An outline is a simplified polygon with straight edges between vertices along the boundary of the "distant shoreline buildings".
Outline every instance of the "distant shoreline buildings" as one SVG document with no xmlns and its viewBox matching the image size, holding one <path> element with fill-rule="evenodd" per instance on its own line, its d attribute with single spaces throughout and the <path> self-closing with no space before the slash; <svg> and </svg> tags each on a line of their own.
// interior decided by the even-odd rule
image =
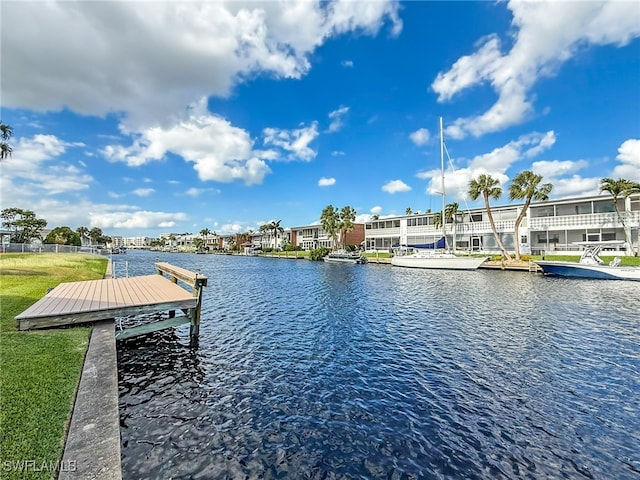
<svg viewBox="0 0 640 480">
<path fill-rule="evenodd" d="M 593 196 L 535 202 L 530 205 L 519 230 L 519 239 L 514 238 L 515 221 L 525 204 L 504 205 L 491 207 L 498 235 L 508 250 L 513 251 L 517 240 L 522 254 L 534 254 L 575 251 L 579 249 L 572 242 L 592 241 L 625 240 L 625 233 L 609 195 Z M 319 224 L 292 227 L 274 237 L 273 232 L 217 235 L 210 234 L 203 237 L 197 234 L 163 234 L 165 250 L 182 251 L 193 250 L 197 238 L 201 239 L 205 250 L 226 250 L 233 246 L 241 245 L 247 248 L 280 249 L 289 244 L 304 250 L 331 246 L 331 240 Z M 394 245 L 433 243 L 442 236 L 441 227 L 434 226 L 434 218 L 440 212 L 430 212 L 386 217 L 355 225 L 354 230 L 347 235 L 347 243 L 368 251 L 390 251 Z M 500 253 L 488 219 L 486 208 L 482 207 L 459 213 L 454 222 L 451 218 L 446 225 L 447 243 L 460 252 Z M 618 206 L 631 233 L 633 250 L 640 250 L 639 232 L 640 228 L 640 194 L 633 194 L 625 199 L 618 199 Z M 117 237 L 113 237 L 113 247 L 140 248 L 149 248 L 160 240 L 147 237 Z"/>
</svg>

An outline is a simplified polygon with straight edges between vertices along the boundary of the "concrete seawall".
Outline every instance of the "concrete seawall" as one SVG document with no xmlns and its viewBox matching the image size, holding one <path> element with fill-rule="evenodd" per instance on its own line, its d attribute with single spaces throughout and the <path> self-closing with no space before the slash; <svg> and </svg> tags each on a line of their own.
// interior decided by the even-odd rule
<svg viewBox="0 0 640 480">
<path fill-rule="evenodd" d="M 122 480 L 120 441 L 117 360 L 114 319 L 110 319 L 94 323 L 77 393 L 58 478 L 62 480 L 90 480 L 95 479 Z M 112 267 L 110 259 L 104 278 L 112 278 Z"/>
</svg>

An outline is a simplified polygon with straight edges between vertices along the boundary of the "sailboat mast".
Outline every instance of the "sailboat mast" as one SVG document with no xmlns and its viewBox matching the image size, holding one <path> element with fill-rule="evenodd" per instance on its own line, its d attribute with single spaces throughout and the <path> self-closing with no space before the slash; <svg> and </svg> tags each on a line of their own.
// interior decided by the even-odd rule
<svg viewBox="0 0 640 480">
<path fill-rule="evenodd" d="M 442 117 L 439 118 L 440 136 L 440 145 L 441 167 L 442 194 L 442 210 L 441 214 L 442 232 L 443 236 L 445 240 L 445 249 L 447 244 L 446 237 L 446 231 L 445 227 L 446 223 L 445 218 L 445 201 L 446 203 L 445 194 L 446 196 L 445 187 L 445 180 L 444 157 L 444 146 L 443 125 L 443 121 Z"/>
</svg>

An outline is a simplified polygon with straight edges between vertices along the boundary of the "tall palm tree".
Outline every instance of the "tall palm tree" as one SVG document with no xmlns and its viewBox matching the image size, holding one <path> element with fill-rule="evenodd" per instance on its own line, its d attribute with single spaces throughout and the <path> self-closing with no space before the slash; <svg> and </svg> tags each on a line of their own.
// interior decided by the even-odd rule
<svg viewBox="0 0 640 480">
<path fill-rule="evenodd" d="M 13 150 L 8 142 L 13 135 L 13 129 L 10 125 L 5 124 L 0 121 L 0 160 L 7 158 L 11 156 Z"/>
<path fill-rule="evenodd" d="M 464 212 L 459 211 L 459 204 L 455 202 L 446 205 L 444 210 L 445 220 L 447 223 L 450 222 L 453 224 L 452 233 L 453 251 L 456 252 L 456 227 L 458 214 L 464 216 Z"/>
<path fill-rule="evenodd" d="M 548 199 L 553 186 L 550 182 L 540 185 L 543 177 L 529 170 L 525 170 L 515 176 L 509 188 L 509 196 L 510 200 L 520 200 L 525 199 L 524 205 L 517 218 L 514 227 L 514 234 L 515 256 L 516 261 L 521 261 L 520 246 L 519 228 L 523 219 L 527 212 L 532 200 L 539 201 L 544 201 Z"/>
<path fill-rule="evenodd" d="M 469 189 L 468 193 L 471 199 L 476 200 L 481 194 L 483 197 L 491 228 L 497 243 L 502 252 L 503 256 L 508 260 L 512 259 L 501 240 L 498 234 L 490 207 L 489 198 L 498 199 L 502 194 L 502 189 L 499 185 L 499 181 L 487 174 L 482 174 L 476 179 L 472 179 L 469 184 Z"/>
<path fill-rule="evenodd" d="M 411 207 L 407 207 L 405 211 L 405 215 L 411 215 L 413 213 Z"/>
<path fill-rule="evenodd" d="M 346 234 L 354 230 L 355 226 L 354 224 L 356 215 L 355 211 L 352 207 L 348 206 L 344 206 L 340 211 L 339 216 L 339 227 L 341 239 L 342 248 L 346 248 Z"/>
<path fill-rule="evenodd" d="M 332 241 L 332 246 L 334 249 L 337 242 L 337 235 L 340 229 L 340 222 L 339 213 L 337 209 L 332 205 L 327 205 L 323 210 L 321 214 L 320 220 L 322 228 Z"/>
<path fill-rule="evenodd" d="M 618 198 L 626 199 L 630 194 L 640 192 L 640 183 L 631 181 L 626 179 L 620 179 L 616 180 L 611 178 L 602 178 L 600 185 L 600 192 L 607 192 L 611 195 L 614 208 L 618 218 L 623 227 L 625 235 L 625 240 L 632 252 L 637 256 L 638 252 L 633 248 L 630 229 L 625 220 L 625 215 L 620 210 L 618 204 Z"/>
<path fill-rule="evenodd" d="M 281 224 L 281 220 L 276 221 L 272 221 L 269 225 L 269 229 L 273 232 L 274 238 L 274 249 L 278 249 L 278 243 L 277 241 L 278 237 L 278 233 L 282 233 L 284 232 L 284 228 L 279 224 Z"/>
</svg>

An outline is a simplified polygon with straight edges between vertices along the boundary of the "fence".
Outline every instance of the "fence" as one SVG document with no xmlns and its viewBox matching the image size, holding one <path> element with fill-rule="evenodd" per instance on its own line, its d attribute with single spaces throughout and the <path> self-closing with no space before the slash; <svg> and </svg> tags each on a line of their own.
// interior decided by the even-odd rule
<svg viewBox="0 0 640 480">
<path fill-rule="evenodd" d="M 30 244 L 8 243 L 0 244 L 0 253 L 74 253 L 95 254 L 108 253 L 110 249 L 99 249 L 95 247 L 83 246 L 80 247 L 54 244 Z"/>
</svg>

